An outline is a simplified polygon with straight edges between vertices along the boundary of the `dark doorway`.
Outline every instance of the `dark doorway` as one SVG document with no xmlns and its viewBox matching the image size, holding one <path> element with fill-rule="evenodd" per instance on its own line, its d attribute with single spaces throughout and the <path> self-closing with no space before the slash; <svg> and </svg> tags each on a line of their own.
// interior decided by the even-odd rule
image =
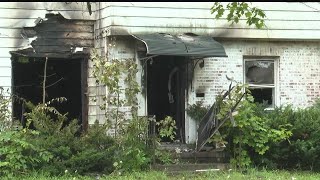
<svg viewBox="0 0 320 180">
<path fill-rule="evenodd" d="M 149 60 L 147 64 L 147 97 L 148 115 L 156 115 L 156 121 L 159 121 L 163 119 L 167 116 L 171 116 L 176 122 L 177 130 L 175 139 L 181 142 L 185 142 L 185 100 L 186 78 L 186 65 L 187 61 L 185 57 L 171 56 L 158 56 L 152 59 L 154 60 Z M 162 141 L 169 141 L 169 139 L 162 139 Z M 171 90 L 169 94 L 169 89 Z"/>
<path fill-rule="evenodd" d="M 65 97 L 68 101 L 53 105 L 62 114 L 68 113 L 68 119 L 78 119 L 80 125 L 83 119 L 82 115 L 83 109 L 83 76 L 82 74 L 84 59 L 57 59 L 49 58 L 47 63 L 46 94 L 46 102 L 54 98 Z M 32 102 L 35 105 L 42 102 L 42 87 L 44 70 L 45 58 L 28 58 L 21 60 L 23 58 L 13 58 L 12 63 L 12 74 L 13 94 Z M 25 109 L 22 103 L 18 101 L 13 101 L 13 114 L 14 118 L 20 120 L 23 125 L 25 125 L 25 121 L 23 115 L 22 115 Z"/>
</svg>

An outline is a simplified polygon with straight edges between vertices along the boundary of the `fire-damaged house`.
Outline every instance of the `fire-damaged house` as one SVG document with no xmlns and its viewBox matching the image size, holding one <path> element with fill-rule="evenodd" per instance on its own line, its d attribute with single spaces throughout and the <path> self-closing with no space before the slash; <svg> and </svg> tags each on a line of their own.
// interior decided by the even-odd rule
<svg viewBox="0 0 320 180">
<path fill-rule="evenodd" d="M 87 12 L 84 2 L 2 2 L 0 6 L 0 47 L 0 86 L 7 88 L 13 94 L 37 102 L 42 102 L 42 83 L 45 62 L 47 69 L 46 95 L 47 99 L 64 96 L 69 100 L 58 108 L 62 111 L 69 112 L 69 118 L 77 118 L 84 129 L 97 120 L 103 124 L 105 111 L 99 108 L 106 91 L 105 87 L 97 85 L 92 74 L 92 63 L 89 59 L 91 49 L 96 48 L 101 55 L 120 59 L 133 59 L 138 65 L 137 81 L 147 92 L 138 94 L 139 107 L 138 112 L 139 116 L 154 116 L 158 120 L 170 115 L 175 119 L 178 129 L 177 138 L 184 143 L 195 143 L 197 136 L 197 123 L 186 112 L 187 107 L 201 101 L 205 105 L 212 106 L 217 95 L 229 88 L 227 76 L 239 82 L 248 83 L 256 102 L 267 103 L 270 109 L 276 106 L 291 104 L 295 107 L 306 107 L 311 105 L 320 94 L 320 32 L 318 28 L 320 24 L 320 14 L 302 3 L 294 2 L 269 2 L 251 3 L 265 11 L 267 18 L 265 22 L 267 27 L 263 29 L 247 26 L 244 20 L 232 25 L 223 17 L 216 21 L 210 13 L 212 2 L 91 2 L 92 13 Z M 24 106 L 20 103 L 12 102 L 12 116 L 23 122 Z M 313 6 L 320 8 L 320 4 L 314 3 Z M 98 97 L 97 101 L 92 101 L 92 97 Z M 129 111 L 129 107 L 122 110 Z"/>
</svg>

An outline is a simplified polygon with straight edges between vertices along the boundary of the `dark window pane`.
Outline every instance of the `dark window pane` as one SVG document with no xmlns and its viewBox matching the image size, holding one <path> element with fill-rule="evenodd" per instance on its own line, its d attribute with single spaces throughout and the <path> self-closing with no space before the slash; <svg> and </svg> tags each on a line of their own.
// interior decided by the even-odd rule
<svg viewBox="0 0 320 180">
<path fill-rule="evenodd" d="M 253 89 L 249 88 L 253 97 L 254 97 L 254 102 L 263 103 L 267 105 L 268 105 L 272 106 L 273 104 L 273 88 L 257 88 Z"/>
<path fill-rule="evenodd" d="M 274 84 L 274 62 L 272 61 L 246 61 L 245 63 L 246 83 L 255 84 Z"/>
</svg>

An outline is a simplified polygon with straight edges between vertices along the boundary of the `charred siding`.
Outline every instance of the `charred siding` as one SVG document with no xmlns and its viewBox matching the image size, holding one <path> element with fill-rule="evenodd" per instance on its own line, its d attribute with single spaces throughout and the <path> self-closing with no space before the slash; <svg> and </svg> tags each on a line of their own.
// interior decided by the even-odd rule
<svg viewBox="0 0 320 180">
<path fill-rule="evenodd" d="M 47 20 L 42 20 L 34 27 L 24 27 L 21 33 L 24 38 L 35 38 L 31 43 L 32 49 L 26 49 L 17 51 L 12 53 L 24 54 L 29 57 L 41 57 L 64 58 L 76 58 L 80 55 L 88 55 L 90 48 L 94 47 L 94 21 L 88 20 L 72 20 L 66 19 L 60 14 L 47 14 L 46 17 Z M 77 46 L 83 48 L 83 51 L 77 52 L 75 54 L 74 50 Z"/>
</svg>

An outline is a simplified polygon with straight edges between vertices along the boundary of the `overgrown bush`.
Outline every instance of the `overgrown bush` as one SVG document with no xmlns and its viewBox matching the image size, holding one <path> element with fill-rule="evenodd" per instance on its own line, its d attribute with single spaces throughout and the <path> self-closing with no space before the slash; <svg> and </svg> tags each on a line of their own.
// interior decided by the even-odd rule
<svg viewBox="0 0 320 180">
<path fill-rule="evenodd" d="M 6 127 L 0 133 L 0 176 L 11 176 L 19 174 L 24 174 L 34 170 L 39 171 L 44 171 L 48 174 L 55 175 L 63 174 L 67 171 L 73 173 L 77 173 L 82 174 L 95 172 L 104 173 L 111 173 L 115 168 L 111 165 L 114 161 L 115 149 L 114 139 L 106 134 L 107 127 L 96 123 L 90 127 L 88 131 L 84 133 L 80 133 L 80 127 L 77 119 L 69 121 L 65 115 L 59 113 L 52 105 L 55 102 L 61 103 L 67 99 L 61 98 L 56 98 L 44 104 L 35 105 L 22 99 L 28 109 L 28 113 L 24 114 L 27 121 L 27 127 L 21 130 L 13 130 L 2 124 L 11 120 L 6 118 L 10 112 L 4 104 L 11 102 L 1 96 L 1 110 L 0 114 L 2 127 Z"/>
<path fill-rule="evenodd" d="M 79 139 L 79 140 L 75 146 L 75 152 L 67 163 L 65 164 L 70 167 L 71 171 L 76 171 L 80 173 L 96 172 L 103 173 L 111 173 L 115 168 L 111 165 L 114 161 L 114 154 L 115 144 L 114 139 L 106 134 L 106 129 L 105 125 L 101 125 L 100 126 L 98 122 L 94 122 L 96 123 L 89 128 L 87 133 L 83 134 Z"/>
<path fill-rule="evenodd" d="M 148 126 L 148 120 L 143 117 L 134 116 L 130 121 L 130 122 L 127 126 L 126 125 L 122 135 L 118 136 L 117 141 L 115 155 L 115 160 L 114 165 L 117 171 L 117 172 L 121 172 L 126 171 L 126 172 L 139 171 L 144 169 L 148 167 L 148 166 L 151 161 L 152 150 L 147 146 L 147 142 L 149 137 L 147 136 Z"/>
<path fill-rule="evenodd" d="M 266 118 L 264 108 L 262 105 L 253 103 L 253 99 L 246 85 L 241 85 L 237 84 L 233 89 L 230 89 L 230 95 L 223 99 L 221 95 L 217 96 L 215 103 L 219 107 L 219 111 L 216 115 L 216 118 L 220 120 L 232 113 L 231 109 L 239 102 L 235 109 L 238 113 L 228 121 L 222 125 L 217 133 L 211 137 L 211 139 L 207 142 L 214 142 L 227 144 L 227 149 L 231 156 L 231 164 L 236 168 L 242 169 L 251 166 L 256 156 L 262 156 L 268 151 L 272 143 L 276 143 L 288 138 L 292 134 L 288 129 L 290 125 L 280 121 L 277 127 Z M 242 99 L 244 91 L 246 93 L 245 98 Z M 201 116 L 205 115 L 204 111 Z M 196 108 L 199 105 L 195 105 Z"/>
<path fill-rule="evenodd" d="M 49 152 L 42 148 L 34 145 L 30 140 L 34 138 L 40 136 L 38 131 L 24 129 L 25 130 L 14 130 L 11 126 L 11 114 L 9 108 L 9 104 L 12 98 L 4 96 L 4 89 L 0 86 L 0 176 L 6 175 L 7 176 L 11 176 L 25 173 L 31 169 L 38 168 L 42 162 L 47 162 L 53 157 Z"/>
<path fill-rule="evenodd" d="M 200 122 L 209 109 L 210 107 L 208 106 L 204 106 L 202 101 L 200 101 L 193 104 L 189 105 L 187 109 L 186 110 L 187 114 L 193 119 L 197 122 Z"/>
<path fill-rule="evenodd" d="M 161 120 L 158 122 L 156 122 L 157 127 L 158 125 L 159 136 L 162 138 L 167 138 L 171 141 L 173 141 L 175 138 L 177 128 L 176 125 L 176 121 L 170 116 L 166 116 L 165 119 Z"/>
<path fill-rule="evenodd" d="M 31 130 L 24 129 L 23 131 L 5 130 L 7 131 L 0 132 L 0 175 L 12 176 L 14 175 L 28 173 L 26 172 L 31 170 L 39 168 L 43 162 L 49 162 L 52 158 L 52 154 L 47 150 L 37 146 L 29 140 L 39 136 L 39 132 Z"/>
<path fill-rule="evenodd" d="M 273 168 L 277 168 L 296 169 L 320 171 L 320 163 L 318 160 L 320 157 L 320 133 L 319 129 L 320 125 L 320 111 L 319 100 L 313 106 L 308 108 L 295 110 L 290 106 L 275 108 L 275 110 L 270 112 L 265 116 L 271 121 L 269 121 L 272 126 L 279 126 L 279 124 L 284 124 L 284 123 L 292 125 L 290 129 L 292 132 L 292 136 L 286 141 L 281 141 L 281 142 L 272 144 L 269 151 L 264 158 L 258 159 L 258 163 L 262 163 L 260 164 L 266 166 Z"/>
<path fill-rule="evenodd" d="M 40 170 L 46 171 L 48 173 L 56 175 L 60 174 L 66 171 L 72 172 L 76 172 L 81 174 L 86 173 L 97 172 L 110 173 L 113 169 L 112 164 L 114 155 L 113 150 L 114 142 L 112 138 L 106 135 L 106 129 L 103 125 L 101 128 L 98 124 L 96 124 L 89 128 L 88 132 L 81 135 L 78 134 L 80 126 L 78 124 L 78 120 L 67 121 L 66 115 L 62 115 L 52 107 L 48 107 L 47 105 L 40 104 L 32 108 L 31 112 L 26 114 L 28 124 L 32 123 L 39 132 L 39 136 L 33 138 L 32 143 L 37 147 L 45 149 L 54 157 L 48 162 L 43 162 Z"/>
<path fill-rule="evenodd" d="M 175 120 L 170 116 L 166 116 L 165 118 L 156 123 L 158 131 L 158 135 L 153 139 L 154 149 L 152 156 L 153 156 L 154 163 L 167 164 L 171 164 L 176 163 L 178 159 L 174 158 L 176 153 L 171 150 L 165 149 L 161 149 L 161 141 L 165 142 L 167 141 L 171 142 L 175 140 L 177 127 L 176 126 L 176 120 Z"/>
<path fill-rule="evenodd" d="M 291 136 L 291 132 L 289 129 L 290 125 L 281 123 L 277 126 L 272 126 L 272 124 L 261 112 L 263 107 L 255 103 L 253 103 L 247 100 L 244 100 L 241 105 L 239 109 L 239 114 L 235 116 L 235 121 L 236 125 L 234 127 L 230 124 L 227 128 L 227 136 L 231 139 L 228 146 L 230 151 L 233 156 L 230 163 L 241 169 L 251 166 L 256 156 L 261 156 L 268 152 L 270 148 L 271 144 L 279 142 L 285 140 Z"/>
</svg>

